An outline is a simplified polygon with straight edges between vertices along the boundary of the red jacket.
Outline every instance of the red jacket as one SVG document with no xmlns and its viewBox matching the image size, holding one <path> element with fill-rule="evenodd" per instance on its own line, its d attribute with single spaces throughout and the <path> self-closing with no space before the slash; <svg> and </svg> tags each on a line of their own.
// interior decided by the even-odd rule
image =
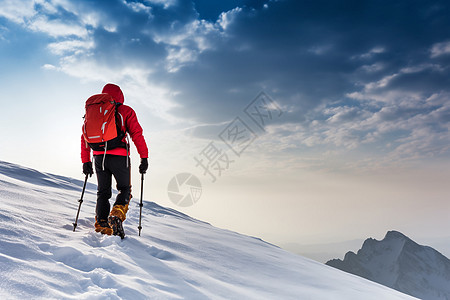
<svg viewBox="0 0 450 300">
<path fill-rule="evenodd" d="M 148 158 L 148 148 L 143 135 L 143 130 L 138 121 L 136 114 L 132 108 L 123 104 L 124 98 L 123 94 L 119 86 L 112 84 L 107 84 L 103 89 L 102 93 L 108 93 L 113 97 L 115 101 L 122 104 L 118 106 L 118 112 L 122 120 L 122 131 L 129 133 L 132 140 L 136 147 L 141 158 Z M 91 149 L 86 142 L 82 134 L 81 137 L 81 157 L 82 163 L 88 162 L 91 160 L 90 153 Z M 128 151 L 124 148 L 114 148 L 116 149 L 107 150 L 106 154 L 126 156 Z M 93 151 L 93 155 L 103 155 L 104 151 Z"/>
</svg>

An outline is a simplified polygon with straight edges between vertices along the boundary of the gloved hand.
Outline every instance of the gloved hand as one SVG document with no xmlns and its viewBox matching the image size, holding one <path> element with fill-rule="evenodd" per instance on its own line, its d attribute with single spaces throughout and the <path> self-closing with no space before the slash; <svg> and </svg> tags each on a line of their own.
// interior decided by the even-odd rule
<svg viewBox="0 0 450 300">
<path fill-rule="evenodd" d="M 139 167 L 139 171 L 141 174 L 145 174 L 148 168 L 148 159 L 146 158 L 141 158 L 141 162 Z"/>
<path fill-rule="evenodd" d="M 83 174 L 92 176 L 93 174 L 93 169 L 92 162 L 88 161 L 90 162 L 85 162 L 83 165 Z"/>
</svg>

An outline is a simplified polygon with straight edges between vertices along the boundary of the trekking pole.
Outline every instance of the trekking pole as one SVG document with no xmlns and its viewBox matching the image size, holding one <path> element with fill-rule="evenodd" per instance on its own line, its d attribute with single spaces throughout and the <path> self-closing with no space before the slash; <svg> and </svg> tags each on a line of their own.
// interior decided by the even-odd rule
<svg viewBox="0 0 450 300">
<path fill-rule="evenodd" d="M 142 174 L 141 177 L 141 189 L 140 202 L 139 206 L 140 206 L 139 225 L 138 227 L 139 233 L 139 237 L 142 229 L 141 222 L 142 215 L 143 201 L 143 188 L 144 178 L 144 174 Z"/>
<path fill-rule="evenodd" d="M 81 205 L 83 201 L 83 198 L 87 182 L 88 178 L 88 174 L 87 173 L 85 179 L 81 196 L 82 197 L 78 200 L 79 204 L 77 213 L 75 223 L 73 223 L 74 226 L 73 231 L 74 233 L 77 226 L 77 223 L 80 211 Z"/>
</svg>

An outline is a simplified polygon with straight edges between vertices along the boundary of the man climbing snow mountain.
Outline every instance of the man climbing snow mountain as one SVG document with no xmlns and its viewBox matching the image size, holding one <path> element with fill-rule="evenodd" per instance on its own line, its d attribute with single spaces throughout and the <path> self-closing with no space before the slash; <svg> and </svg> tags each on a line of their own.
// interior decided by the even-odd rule
<svg viewBox="0 0 450 300">
<path fill-rule="evenodd" d="M 148 168 L 148 148 L 135 112 L 132 108 L 124 104 L 124 97 L 120 87 L 114 84 L 109 83 L 104 86 L 101 94 L 91 96 L 86 102 L 86 112 L 81 139 L 81 158 L 83 165 L 83 174 L 93 176 L 93 165 L 91 161 L 91 148 L 93 152 L 93 159 L 98 185 L 95 224 L 95 231 L 103 234 L 124 236 L 122 224 L 125 219 L 131 197 L 131 169 L 129 155 L 129 143 L 127 134 L 129 134 L 136 147 L 141 159 L 139 170 L 140 174 L 145 174 Z M 116 179 L 118 193 L 111 211 L 109 199 L 112 195 L 112 175 Z"/>
</svg>

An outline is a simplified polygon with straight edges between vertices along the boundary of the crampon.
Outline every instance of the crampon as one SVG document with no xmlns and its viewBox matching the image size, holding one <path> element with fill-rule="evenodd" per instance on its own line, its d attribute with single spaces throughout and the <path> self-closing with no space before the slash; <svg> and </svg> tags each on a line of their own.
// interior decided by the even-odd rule
<svg viewBox="0 0 450 300">
<path fill-rule="evenodd" d="M 123 230 L 122 222 L 120 218 L 116 216 L 110 216 L 108 220 L 110 225 L 112 229 L 112 233 L 113 235 L 117 235 L 121 237 L 121 239 L 124 239 L 125 235 L 124 228 Z"/>
</svg>

